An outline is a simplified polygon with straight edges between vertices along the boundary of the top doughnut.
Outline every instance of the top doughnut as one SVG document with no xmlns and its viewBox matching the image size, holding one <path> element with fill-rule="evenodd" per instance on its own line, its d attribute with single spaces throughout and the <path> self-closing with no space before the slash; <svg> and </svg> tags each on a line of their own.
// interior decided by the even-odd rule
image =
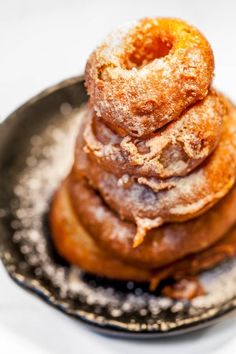
<svg viewBox="0 0 236 354">
<path fill-rule="evenodd" d="M 86 66 L 85 76 L 86 84 L 91 101 L 97 113 L 109 127 L 122 136 L 128 135 L 136 137 L 147 137 L 169 122 L 178 118 L 187 107 L 204 98 L 207 94 L 212 80 L 214 68 L 214 57 L 210 46 L 206 39 L 198 30 L 181 20 L 168 18 L 154 18 L 152 19 L 142 19 L 134 24 L 122 27 L 108 36 L 104 43 L 97 48 L 90 56 Z"/>
</svg>

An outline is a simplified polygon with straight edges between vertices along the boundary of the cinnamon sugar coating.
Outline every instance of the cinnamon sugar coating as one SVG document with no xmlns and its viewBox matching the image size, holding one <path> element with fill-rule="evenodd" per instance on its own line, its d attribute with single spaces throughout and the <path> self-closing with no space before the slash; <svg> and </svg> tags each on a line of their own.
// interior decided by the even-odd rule
<svg viewBox="0 0 236 354">
<path fill-rule="evenodd" d="M 167 288 L 163 289 L 164 294 L 174 298 L 189 299 L 203 293 L 203 289 L 198 284 L 191 279 L 191 289 L 189 289 L 189 281 L 184 288 L 182 278 L 189 280 L 188 276 L 193 276 L 197 274 L 201 271 L 212 267 L 227 258 L 233 257 L 236 253 L 236 229 L 235 227 L 227 232 L 224 237 L 210 248 L 183 258 L 177 261 L 169 266 L 165 266 L 161 269 L 151 269 L 145 265 L 137 264 L 133 265 L 121 259 L 100 246 L 83 227 L 76 211 L 72 206 L 68 189 L 68 181 L 64 181 L 58 190 L 54 197 L 50 214 L 50 222 L 54 241 L 59 253 L 72 264 L 76 265 L 91 273 L 108 277 L 114 279 L 124 280 L 143 281 L 150 282 L 150 287 L 152 291 L 159 285 L 160 281 L 166 278 L 176 279 L 177 283 L 175 287 L 171 289 Z M 102 212 L 99 210 L 98 214 Z"/>
<path fill-rule="evenodd" d="M 73 173 L 74 177 L 81 176 L 87 179 L 94 189 L 98 191 L 106 202 L 108 206 L 115 210 L 122 219 L 128 220 L 136 223 L 137 227 L 137 232 L 135 238 L 136 245 L 142 242 L 148 230 L 158 227 L 167 222 L 178 222 L 191 219 L 201 214 L 210 208 L 230 190 L 235 182 L 236 176 L 236 112 L 229 102 L 224 101 L 227 105 L 226 113 L 223 119 L 223 124 L 221 138 L 216 148 L 206 162 L 184 177 L 175 177 L 163 180 L 158 179 L 151 177 L 145 177 L 125 176 L 119 179 L 116 175 L 110 172 L 106 172 L 97 162 L 89 159 L 89 155 L 84 152 L 83 127 L 78 135 L 76 150 L 76 155 Z"/>
<path fill-rule="evenodd" d="M 131 26 L 124 26 L 110 34 L 104 42 L 92 54 L 87 62 L 85 76 L 86 84 L 92 105 L 99 116 L 117 133 L 123 132 L 134 137 L 146 137 L 172 120 L 178 119 L 185 109 L 206 96 L 213 77 L 214 63 L 213 53 L 209 44 L 203 35 L 196 29 L 181 20 L 164 18 L 142 19 Z"/>
<path fill-rule="evenodd" d="M 85 127 L 84 138 L 86 146 L 86 150 L 91 158 L 97 162 L 106 171 L 115 174 L 119 177 L 125 174 L 137 176 L 164 178 L 176 176 L 184 176 L 190 172 L 209 156 L 216 146 L 219 141 L 222 129 L 223 116 L 225 112 L 225 108 L 221 98 L 213 89 L 205 98 L 187 110 L 178 120 L 171 123 L 161 131 L 157 131 L 153 136 L 147 139 L 139 139 L 129 136 L 121 137 L 106 126 L 96 115 L 93 110 L 88 108 L 88 122 Z"/>
<path fill-rule="evenodd" d="M 159 268 L 170 264 L 190 254 L 199 252 L 209 247 L 224 236 L 224 234 L 236 223 L 236 184 L 225 197 L 214 206 L 202 215 L 188 221 L 176 223 L 170 223 L 154 229 L 148 232 L 143 243 L 134 249 L 133 244 L 133 240 L 136 233 L 136 224 L 123 220 L 105 204 L 103 200 L 89 184 L 83 179 L 74 180 L 70 176 L 68 187 L 68 193 L 76 215 L 79 220 L 95 241 L 97 245 L 106 250 L 108 254 L 114 254 L 118 259 L 122 259 L 129 264 L 137 265 L 149 269 Z"/>
<path fill-rule="evenodd" d="M 71 172 L 55 195 L 51 208 L 50 219 L 54 242 L 60 254 L 70 262 L 89 272 L 115 279 L 150 281 L 153 289 L 164 279 L 170 277 L 180 281 L 175 287 L 165 289 L 167 296 L 189 298 L 202 294 L 203 289 L 190 277 L 236 254 L 236 212 L 236 109 L 231 102 L 212 88 L 214 61 L 210 45 L 200 32 L 181 20 L 166 18 L 142 19 L 134 24 L 122 27 L 110 35 L 92 54 L 87 63 L 85 76 L 90 102 L 80 123 L 79 132 L 75 147 L 75 158 Z"/>
</svg>

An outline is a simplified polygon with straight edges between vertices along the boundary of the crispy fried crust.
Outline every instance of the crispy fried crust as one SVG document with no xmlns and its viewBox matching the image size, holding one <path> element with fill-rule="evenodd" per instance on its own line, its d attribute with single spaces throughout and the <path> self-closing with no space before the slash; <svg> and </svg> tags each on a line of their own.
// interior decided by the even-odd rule
<svg viewBox="0 0 236 354">
<path fill-rule="evenodd" d="M 142 19 L 132 26 L 123 27 L 109 36 L 105 42 L 90 56 L 86 68 L 86 83 L 90 97 L 90 107 L 81 122 L 75 152 L 75 160 L 71 173 L 55 195 L 50 214 L 50 221 L 54 242 L 58 252 L 70 262 L 89 272 L 114 279 L 149 281 L 153 290 L 164 278 L 174 278 L 180 282 L 174 287 L 165 288 L 167 296 L 191 298 L 202 293 L 202 289 L 191 277 L 236 254 L 236 212 L 236 109 L 224 96 L 215 92 L 211 85 L 214 66 L 213 54 L 209 44 L 199 31 L 178 19 Z"/>
<path fill-rule="evenodd" d="M 50 213 L 50 222 L 53 240 L 59 254 L 72 264 L 80 267 L 88 272 L 113 279 L 140 281 L 145 281 L 150 282 L 153 291 L 164 278 L 172 278 L 178 280 L 198 274 L 199 271 L 205 270 L 210 268 L 227 258 L 233 257 L 236 252 L 236 228 L 231 229 L 222 239 L 210 248 L 197 254 L 191 255 L 166 267 L 158 269 L 148 269 L 143 266 L 134 266 L 125 261 L 115 257 L 113 253 L 110 253 L 99 246 L 83 227 L 72 206 L 68 189 L 68 180 L 63 182 L 54 197 Z M 186 297 L 186 289 L 178 290 L 178 298 Z M 188 297 L 192 294 L 188 293 Z"/>
<path fill-rule="evenodd" d="M 84 136 L 89 119 L 85 115 L 85 121 L 82 125 L 77 140 L 73 175 L 74 179 L 83 177 L 88 180 L 92 187 L 97 190 L 110 208 L 119 214 L 120 218 L 133 222 L 138 226 L 135 238 L 142 241 L 148 230 L 158 227 L 168 222 L 180 222 L 192 219 L 208 210 L 229 192 L 235 182 L 236 172 L 236 111 L 233 105 L 224 98 L 226 110 L 223 121 L 222 133 L 217 147 L 204 163 L 187 175 L 182 177 L 175 177 L 163 180 L 150 177 L 142 177 L 125 175 L 121 178 L 117 177 L 115 173 L 107 172 L 99 162 L 90 158 L 90 154 L 86 152 L 87 145 L 84 140 Z"/>
<path fill-rule="evenodd" d="M 214 61 L 212 50 L 208 42 L 199 31 L 181 20 L 170 18 L 154 18 L 152 19 L 144 19 L 126 26 L 122 27 L 110 35 L 91 55 L 87 63 L 85 76 L 87 88 L 94 108 L 98 115 L 115 131 L 119 134 L 123 132 L 131 136 L 140 137 L 148 136 L 157 129 L 169 122 L 178 118 L 186 108 L 206 96 L 213 77 Z"/>
<path fill-rule="evenodd" d="M 169 264 L 190 254 L 199 252 L 209 247 L 221 238 L 233 225 L 236 221 L 236 184 L 233 188 L 223 199 L 207 212 L 200 216 L 192 220 L 185 222 L 168 224 L 156 229 L 149 231 L 143 243 L 138 248 L 133 248 L 133 241 L 137 226 L 133 223 L 124 221 L 105 204 L 102 199 L 83 179 L 79 180 L 74 180 L 70 177 L 69 182 L 69 191 L 71 200 L 77 216 L 96 243 L 102 246 L 109 253 L 113 253 L 119 258 L 136 265 L 146 267 L 150 269 L 162 267 Z"/>
<path fill-rule="evenodd" d="M 129 174 L 140 177 L 147 177 L 166 178 L 178 176 L 184 176 L 197 167 L 200 163 L 206 159 L 215 148 L 218 143 L 222 130 L 223 117 L 226 109 L 224 104 L 220 95 L 212 89 L 207 96 L 201 101 L 191 107 L 177 120 L 171 123 L 164 129 L 158 131 L 152 136 L 146 139 L 139 139 L 128 136 L 121 137 L 110 129 L 96 114 L 92 109 L 88 107 L 88 121 L 84 133 L 84 137 L 86 150 L 90 157 L 98 163 L 105 171 L 110 172 L 120 177 L 124 174 Z"/>
<path fill-rule="evenodd" d="M 122 279 L 127 280 L 132 279 L 138 281 L 146 281 L 150 279 L 150 271 L 143 269 L 138 269 L 130 265 L 127 265 L 101 249 L 81 225 L 72 207 L 67 188 L 67 182 L 64 182 L 54 196 L 50 213 L 50 222 L 53 240 L 60 255 L 69 261 L 70 263 L 80 267 L 88 272 L 103 276 L 109 277 L 115 279 Z"/>
</svg>

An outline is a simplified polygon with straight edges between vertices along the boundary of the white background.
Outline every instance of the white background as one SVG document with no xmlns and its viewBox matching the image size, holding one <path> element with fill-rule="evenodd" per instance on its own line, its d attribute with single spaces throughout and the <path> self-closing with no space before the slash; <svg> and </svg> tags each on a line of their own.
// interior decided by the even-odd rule
<svg viewBox="0 0 236 354">
<path fill-rule="evenodd" d="M 84 0 L 0 0 L 0 122 L 14 109 L 39 91 L 64 79 L 82 73 L 88 55 L 105 35 L 112 29 L 124 22 L 147 16 L 171 16 L 183 18 L 201 29 L 212 45 L 215 54 L 216 64 L 215 86 L 236 101 L 236 48 L 235 44 L 236 32 L 236 2 L 229 0 L 220 1 L 216 0 L 126 0 L 122 1 L 102 0 L 98 1 Z M 71 354 L 79 353 L 86 354 L 121 354 L 182 353 L 233 353 L 236 345 L 236 319 L 232 319 L 206 330 L 190 335 L 172 339 L 151 341 L 129 341 L 108 338 L 95 334 L 79 323 L 56 311 L 16 286 L 7 276 L 2 266 L 0 266 L 0 354 L 36 354 L 40 353 Z"/>
</svg>

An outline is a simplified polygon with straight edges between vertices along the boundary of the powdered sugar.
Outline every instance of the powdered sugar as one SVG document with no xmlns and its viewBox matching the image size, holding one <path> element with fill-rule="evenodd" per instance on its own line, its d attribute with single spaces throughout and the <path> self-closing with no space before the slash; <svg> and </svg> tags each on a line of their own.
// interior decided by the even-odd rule
<svg viewBox="0 0 236 354">
<path fill-rule="evenodd" d="M 156 294 L 150 294 L 146 289 L 131 282 L 124 283 L 125 291 L 117 290 L 113 281 L 103 283 L 99 279 L 91 277 L 85 280 L 83 272 L 73 267 L 65 267 L 54 260 L 49 249 L 47 237 L 45 233 L 45 214 L 48 210 L 51 197 L 61 180 L 69 171 L 73 157 L 74 142 L 80 117 L 75 111 L 70 116 L 66 117 L 63 123 L 59 121 L 49 126 L 40 134 L 32 136 L 30 152 L 26 157 L 26 163 L 15 185 L 14 196 L 10 203 L 13 215 L 12 226 L 15 230 L 12 241 L 24 256 L 25 260 L 15 266 L 10 254 L 6 252 L 1 255 L 10 262 L 9 269 L 15 279 L 19 282 L 43 295 L 50 302 L 64 311 L 100 325 L 109 324 L 134 332 L 143 331 L 165 331 L 210 318 L 214 315 L 235 305 L 235 296 L 236 268 L 235 261 L 231 261 L 217 268 L 213 271 L 204 273 L 201 278 L 207 291 L 206 295 L 197 298 L 190 302 L 172 300 Z M 29 278 L 28 272 L 29 268 L 35 275 Z"/>
</svg>

